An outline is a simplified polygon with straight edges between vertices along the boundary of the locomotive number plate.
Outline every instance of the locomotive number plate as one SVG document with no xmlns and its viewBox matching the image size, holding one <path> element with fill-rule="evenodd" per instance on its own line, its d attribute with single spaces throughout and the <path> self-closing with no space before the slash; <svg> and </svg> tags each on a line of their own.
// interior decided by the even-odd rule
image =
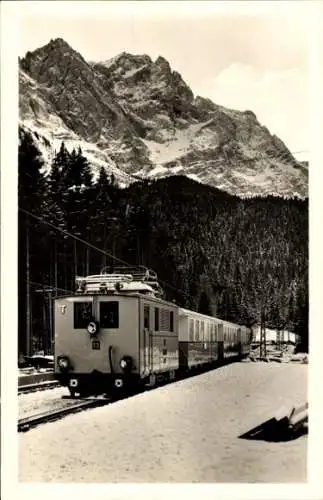
<svg viewBox="0 0 323 500">
<path fill-rule="evenodd" d="M 92 341 L 92 350 L 100 350 L 100 341 L 96 340 Z"/>
</svg>

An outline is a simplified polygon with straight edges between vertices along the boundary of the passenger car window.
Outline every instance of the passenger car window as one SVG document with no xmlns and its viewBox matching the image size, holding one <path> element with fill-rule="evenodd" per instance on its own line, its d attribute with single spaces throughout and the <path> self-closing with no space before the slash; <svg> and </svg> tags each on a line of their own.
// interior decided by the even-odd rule
<svg viewBox="0 0 323 500">
<path fill-rule="evenodd" d="M 204 321 L 201 321 L 201 328 L 200 332 L 201 332 L 200 340 L 203 341 L 204 341 Z"/>
<path fill-rule="evenodd" d="M 194 320 L 192 319 L 190 319 L 189 330 L 189 340 L 193 342 L 194 340 Z"/>
<path fill-rule="evenodd" d="M 101 328 L 108 328 L 112 329 L 119 328 L 119 302 L 117 301 L 100 302 L 100 324 Z"/>
<path fill-rule="evenodd" d="M 195 340 L 198 341 L 199 341 L 199 340 L 200 324 L 198 320 L 196 320 L 195 327 L 196 327 L 195 332 L 196 333 Z"/>
<path fill-rule="evenodd" d="M 82 329 L 86 328 L 89 322 L 91 321 L 92 317 L 92 302 L 87 301 L 89 302 L 74 302 L 74 329 Z"/>
</svg>

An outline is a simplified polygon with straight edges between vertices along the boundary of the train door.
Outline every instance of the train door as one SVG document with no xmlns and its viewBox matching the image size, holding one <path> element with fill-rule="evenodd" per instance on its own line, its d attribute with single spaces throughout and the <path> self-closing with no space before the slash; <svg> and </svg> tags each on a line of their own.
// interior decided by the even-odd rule
<svg viewBox="0 0 323 500">
<path fill-rule="evenodd" d="M 143 300 L 141 304 L 143 321 L 142 328 L 142 337 L 143 341 L 142 354 L 141 358 L 142 360 L 142 365 L 141 372 L 146 375 L 151 373 L 153 367 L 152 364 L 152 328 L 151 324 L 152 320 L 152 314 L 153 310 L 151 306 L 148 302 L 143 302 Z"/>
</svg>

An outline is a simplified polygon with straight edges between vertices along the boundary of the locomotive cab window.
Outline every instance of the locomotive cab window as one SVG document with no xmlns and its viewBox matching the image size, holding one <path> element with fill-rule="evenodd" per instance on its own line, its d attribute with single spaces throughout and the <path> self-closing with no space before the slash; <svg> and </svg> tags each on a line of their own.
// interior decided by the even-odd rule
<svg viewBox="0 0 323 500">
<path fill-rule="evenodd" d="M 172 311 L 170 311 L 170 332 L 174 332 L 174 312 Z"/>
<path fill-rule="evenodd" d="M 150 317 L 150 310 L 149 306 L 144 305 L 144 328 L 149 329 Z"/>
<path fill-rule="evenodd" d="M 74 329 L 82 329 L 86 328 L 88 324 L 91 320 L 92 318 L 92 302 L 74 302 Z"/>
<path fill-rule="evenodd" d="M 159 308 L 155 308 L 155 331 L 159 331 Z M 149 325 L 149 320 L 148 322 L 148 327 Z"/>
<path fill-rule="evenodd" d="M 119 328 L 119 302 L 115 301 L 107 302 L 100 302 L 100 324 L 101 328 L 112 329 Z"/>
</svg>

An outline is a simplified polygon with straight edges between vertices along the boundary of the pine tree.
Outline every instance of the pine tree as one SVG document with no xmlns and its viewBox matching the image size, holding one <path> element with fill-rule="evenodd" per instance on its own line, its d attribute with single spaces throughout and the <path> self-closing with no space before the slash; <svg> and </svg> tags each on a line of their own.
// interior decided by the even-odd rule
<svg viewBox="0 0 323 500">
<path fill-rule="evenodd" d="M 90 166 L 87 160 L 83 155 L 81 148 L 79 147 L 77 156 L 76 161 L 76 165 L 79 171 L 80 179 L 80 185 L 82 185 L 86 188 L 90 188 L 92 186 L 93 178 Z"/>
<path fill-rule="evenodd" d="M 27 338 L 26 331 L 31 335 L 32 331 L 32 322 L 31 311 L 32 309 L 31 284 L 33 277 L 38 275 L 40 271 L 40 260 L 37 258 L 39 250 L 42 252 L 42 228 L 39 222 L 26 212 L 40 216 L 42 209 L 42 197 L 45 184 L 44 178 L 42 173 L 43 161 L 40 152 L 34 144 L 31 134 L 20 129 L 19 134 L 18 169 L 18 204 L 20 209 L 18 213 L 18 329 L 18 351 L 25 354 L 30 351 L 31 343 L 31 338 Z"/>
<path fill-rule="evenodd" d="M 19 132 L 19 140 L 20 140 L 18 156 L 18 197 L 19 207 L 31 211 L 33 210 L 38 211 L 42 202 L 42 196 L 45 184 L 44 178 L 41 170 L 43 167 L 43 160 L 39 151 L 34 144 L 31 134 L 20 129 Z"/>
</svg>

